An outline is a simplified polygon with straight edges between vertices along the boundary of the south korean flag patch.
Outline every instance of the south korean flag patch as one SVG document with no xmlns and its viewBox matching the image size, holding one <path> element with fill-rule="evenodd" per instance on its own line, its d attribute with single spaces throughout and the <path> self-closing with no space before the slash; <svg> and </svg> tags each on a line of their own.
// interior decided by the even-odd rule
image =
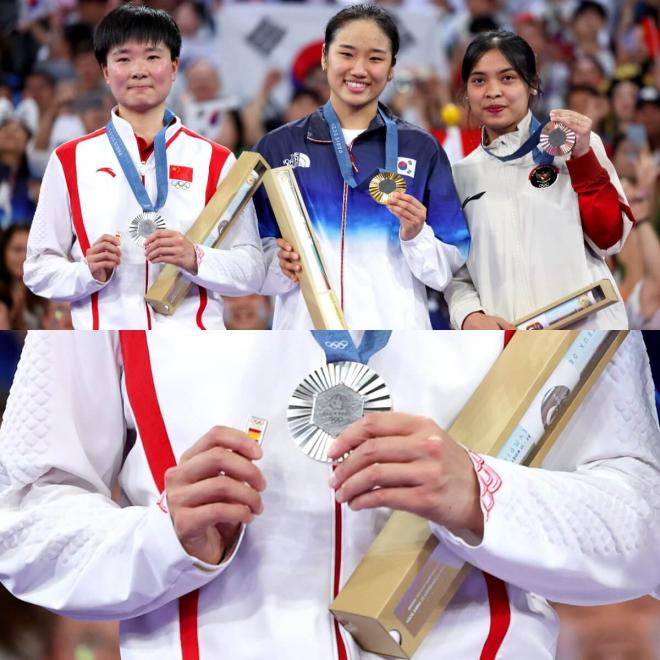
<svg viewBox="0 0 660 660">
<path fill-rule="evenodd" d="M 416 163 L 415 159 L 399 156 L 397 159 L 397 172 L 401 175 L 412 177 L 416 176 L 415 175 Z"/>
</svg>

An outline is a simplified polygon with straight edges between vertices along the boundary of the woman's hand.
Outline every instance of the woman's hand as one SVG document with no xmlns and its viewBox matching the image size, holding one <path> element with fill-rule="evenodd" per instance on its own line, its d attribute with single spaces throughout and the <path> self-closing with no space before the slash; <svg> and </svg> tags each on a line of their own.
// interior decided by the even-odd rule
<svg viewBox="0 0 660 660">
<path fill-rule="evenodd" d="M 590 118 L 586 116 L 570 110 L 562 109 L 550 110 L 550 120 L 554 122 L 558 122 L 563 124 L 574 132 L 576 136 L 576 142 L 571 155 L 572 158 L 578 158 L 588 152 L 590 148 L 590 135 L 592 126 L 592 122 Z"/>
<path fill-rule="evenodd" d="M 145 256 L 148 261 L 152 263 L 164 263 L 178 266 L 193 274 L 197 274 L 197 258 L 194 246 L 192 242 L 179 232 L 174 230 L 157 230 L 144 241 Z"/>
<path fill-rule="evenodd" d="M 462 327 L 463 330 L 498 330 L 502 329 L 507 330 L 515 330 L 516 327 L 501 317 L 488 315 L 482 312 L 473 312 L 466 317 L 463 322 Z"/>
<path fill-rule="evenodd" d="M 278 252 L 278 256 L 281 270 L 284 275 L 295 282 L 299 282 L 299 274 L 302 270 L 302 268 L 299 255 L 295 252 L 292 246 L 280 237 L 276 242 L 279 248 Z"/>
<path fill-rule="evenodd" d="M 387 507 L 413 513 L 453 530 L 468 529 L 481 536 L 483 532 L 483 515 L 481 510 L 479 481 L 468 453 L 431 419 L 400 413 L 369 413 L 340 433 L 328 454 L 334 460 L 349 454 L 335 469 L 329 485 L 336 490 L 336 501 L 347 503 L 353 510 Z"/>
<path fill-rule="evenodd" d="M 426 207 L 412 195 L 396 192 L 391 194 L 387 202 L 387 207 L 400 221 L 400 236 L 401 240 L 406 241 L 413 239 L 421 232 L 426 220 Z"/>
<path fill-rule="evenodd" d="M 231 547 L 242 524 L 249 524 L 263 509 L 260 492 L 265 489 L 266 483 L 262 473 L 252 462 L 262 457 L 262 450 L 247 434 L 232 428 L 218 426 L 213 428 L 182 455 L 178 465 L 165 471 L 165 480 L 168 506 L 177 536 L 188 554 L 210 564 L 219 563 L 227 549 Z"/>
<path fill-rule="evenodd" d="M 116 236 L 104 234 L 95 241 L 87 251 L 85 256 L 88 267 L 94 279 L 100 282 L 106 282 L 111 276 L 115 268 L 120 265 L 121 260 L 120 239 Z"/>
</svg>

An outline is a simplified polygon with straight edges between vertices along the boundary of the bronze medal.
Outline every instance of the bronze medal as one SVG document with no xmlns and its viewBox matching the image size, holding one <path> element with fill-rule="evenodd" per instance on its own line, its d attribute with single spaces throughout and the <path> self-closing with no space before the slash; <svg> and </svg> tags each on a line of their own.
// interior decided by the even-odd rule
<svg viewBox="0 0 660 660">
<path fill-rule="evenodd" d="M 539 140 L 539 148 L 550 155 L 555 156 L 560 156 L 569 154 L 573 148 L 576 142 L 576 136 L 574 132 L 563 124 L 558 122 L 548 122 L 543 128 Z"/>
</svg>

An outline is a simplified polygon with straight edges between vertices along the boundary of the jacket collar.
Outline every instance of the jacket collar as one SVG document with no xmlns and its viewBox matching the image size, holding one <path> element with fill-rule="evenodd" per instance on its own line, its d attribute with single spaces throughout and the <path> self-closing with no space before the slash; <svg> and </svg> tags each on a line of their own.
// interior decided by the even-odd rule
<svg viewBox="0 0 660 660">
<path fill-rule="evenodd" d="M 132 160 L 140 164 L 141 160 L 138 145 L 134 131 L 130 123 L 117 114 L 117 105 L 112 109 L 111 116 L 111 120 Z M 176 115 L 174 119 L 166 129 L 166 142 L 178 131 L 181 126 L 181 121 Z"/>
<path fill-rule="evenodd" d="M 518 149 L 529 136 L 532 114 L 530 110 L 518 124 L 517 129 L 496 138 L 490 144 L 486 144 L 486 133 L 485 128 L 482 128 L 482 134 L 481 145 L 489 151 L 499 156 L 505 156 L 514 152 Z"/>
<path fill-rule="evenodd" d="M 321 108 L 310 115 L 307 130 L 306 139 L 311 141 L 332 143 L 330 135 L 329 127 L 326 121 Z M 385 127 L 385 124 L 378 111 L 365 131 L 365 133 Z M 388 107 L 379 101 L 379 106 L 389 118 L 396 119 Z"/>
</svg>

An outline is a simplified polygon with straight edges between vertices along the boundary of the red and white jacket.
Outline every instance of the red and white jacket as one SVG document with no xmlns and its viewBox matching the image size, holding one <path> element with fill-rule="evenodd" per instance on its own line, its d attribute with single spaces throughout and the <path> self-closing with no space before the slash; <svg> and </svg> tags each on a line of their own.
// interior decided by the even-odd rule
<svg viewBox="0 0 660 660">
<path fill-rule="evenodd" d="M 454 181 L 470 230 L 471 244 L 467 264 L 458 271 L 444 292 L 449 308 L 452 327 L 460 329 L 466 317 L 472 312 L 481 311 L 513 321 L 600 279 L 607 278 L 616 286 L 603 257 L 620 251 L 632 226 L 632 215 L 614 167 L 606 155 L 601 139 L 592 132 L 590 152 L 580 158 L 556 157 L 557 178 L 553 184 L 545 188 L 533 187 L 529 176 L 536 166 L 531 152 L 513 161 L 502 162 L 480 147 L 453 166 Z M 626 329 L 628 325 L 623 302 L 618 302 L 588 317 L 580 326 L 592 329 Z M 500 136 L 489 145 L 489 150 L 502 157 L 514 153 L 528 136 L 532 117 L 531 112 L 520 123 L 517 130 Z"/>
<path fill-rule="evenodd" d="M 150 329 L 166 322 L 201 328 L 224 328 L 221 295 L 244 295 L 259 291 L 264 275 L 263 257 L 252 203 L 247 207 L 230 231 L 221 249 L 204 248 L 198 255 L 198 275 L 182 272 L 193 284 L 178 311 L 169 317 L 158 314 L 148 307 L 143 296 L 164 265 L 146 262 L 143 248 L 134 243 L 128 232 L 130 223 L 141 211 L 103 129 L 62 145 L 52 154 L 43 179 L 39 200 L 29 237 L 27 257 L 24 268 L 24 281 L 30 289 L 40 296 L 71 302 L 74 327 L 80 329 Z M 190 131 L 177 119 L 166 129 L 169 195 L 161 212 L 168 228 L 185 233 L 196 219 L 236 159 L 229 150 Z M 107 282 L 101 283 L 93 278 L 84 258 L 87 250 L 103 234 L 120 235 L 121 263 Z M 150 199 L 156 200 L 156 173 L 153 152 L 143 165 L 133 127 L 113 111 L 112 120 L 145 184 Z"/>
<path fill-rule="evenodd" d="M 236 660 L 365 660 L 377 657 L 360 651 L 349 634 L 335 625 L 327 607 L 388 518 L 389 510 L 354 511 L 336 504 L 328 482 L 332 467 L 306 458 L 289 438 L 286 421 L 287 400 L 301 379 L 326 360 L 310 333 L 198 333 L 175 330 L 165 333 L 33 333 L 28 337 L 0 432 L 0 580 L 19 597 L 77 617 L 120 619 L 124 660 L 191 660 L 216 658 Z M 556 614 L 544 598 L 588 605 L 639 596 L 660 585 L 660 525 L 660 438 L 647 359 L 639 333 L 628 336 L 540 469 L 529 469 L 484 456 L 475 469 L 490 471 L 489 510 L 483 541 L 474 547 L 442 528 L 435 529 L 451 555 L 477 565 L 415 655 L 415 660 L 553 659 L 558 627 Z M 263 512 L 247 528 L 235 552 L 220 566 L 205 565 L 184 553 L 162 501 L 163 474 L 184 451 L 215 424 L 245 429 L 250 415 L 268 419 L 260 467 L 267 481 Z M 369 363 L 389 385 L 396 410 L 429 416 L 447 428 L 502 350 L 503 333 L 449 333 L 401 331 Z M 118 478 L 122 493 L 121 507 L 110 500 L 110 487 Z"/>
</svg>

